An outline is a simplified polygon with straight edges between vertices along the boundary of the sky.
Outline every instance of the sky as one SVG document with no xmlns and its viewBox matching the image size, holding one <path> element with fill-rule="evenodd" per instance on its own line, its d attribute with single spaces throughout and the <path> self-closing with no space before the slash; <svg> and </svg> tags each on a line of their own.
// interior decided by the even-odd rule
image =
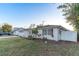
<svg viewBox="0 0 79 59">
<path fill-rule="evenodd" d="M 44 21 L 44 25 L 60 25 L 70 30 L 73 30 L 73 27 L 67 23 L 66 22 L 65 18 L 66 17 L 62 16 L 62 12 L 56 8 L 60 5 L 59 4 L 51 3 L 53 4 L 49 3 L 3 3 L 5 4 L 1 3 L 0 4 L 0 24 L 6 23 L 10 24 L 14 27 L 22 27 L 27 28 L 31 25 L 29 24 L 36 24 L 37 25 L 42 23 L 42 21 Z"/>
</svg>

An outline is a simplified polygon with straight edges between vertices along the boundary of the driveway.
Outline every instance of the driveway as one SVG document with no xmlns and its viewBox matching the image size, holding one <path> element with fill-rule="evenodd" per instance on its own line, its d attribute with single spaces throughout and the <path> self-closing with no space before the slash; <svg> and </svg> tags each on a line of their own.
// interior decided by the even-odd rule
<svg viewBox="0 0 79 59">
<path fill-rule="evenodd" d="M 1 39 L 10 38 L 14 38 L 19 36 L 14 36 L 2 35 L 4 36 L 0 36 L 0 41 Z"/>
</svg>

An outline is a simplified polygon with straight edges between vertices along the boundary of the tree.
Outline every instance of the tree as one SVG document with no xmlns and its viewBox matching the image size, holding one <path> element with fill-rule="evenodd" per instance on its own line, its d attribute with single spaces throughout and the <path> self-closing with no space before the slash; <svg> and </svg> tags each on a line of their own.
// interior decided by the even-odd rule
<svg viewBox="0 0 79 59">
<path fill-rule="evenodd" d="M 32 29 L 32 33 L 35 34 L 39 33 L 38 32 L 37 26 L 34 24 L 32 24 L 28 27 Z"/>
<path fill-rule="evenodd" d="M 63 13 L 63 14 L 66 18 L 68 23 L 70 23 L 70 25 L 72 25 L 76 31 L 79 31 L 79 4 L 77 3 L 65 3 L 60 5 L 59 4 L 58 9 L 61 9 Z"/>
<path fill-rule="evenodd" d="M 38 33 L 38 29 L 37 28 L 33 28 L 32 31 L 33 34 L 37 34 Z"/>
<path fill-rule="evenodd" d="M 12 26 L 6 23 L 2 25 L 2 31 L 5 32 L 11 32 L 12 30 Z"/>
<path fill-rule="evenodd" d="M 32 30 L 33 36 L 32 34 L 33 38 L 37 38 L 38 34 L 38 29 L 36 28 L 32 28 Z"/>
<path fill-rule="evenodd" d="M 38 30 L 36 25 L 35 24 L 31 24 L 29 27 L 32 31 L 32 36 L 31 36 L 28 38 L 32 37 L 30 38 L 32 39 L 37 37 Z"/>
<path fill-rule="evenodd" d="M 32 24 L 28 27 L 30 28 L 34 28 L 35 26 L 35 24 Z"/>
</svg>

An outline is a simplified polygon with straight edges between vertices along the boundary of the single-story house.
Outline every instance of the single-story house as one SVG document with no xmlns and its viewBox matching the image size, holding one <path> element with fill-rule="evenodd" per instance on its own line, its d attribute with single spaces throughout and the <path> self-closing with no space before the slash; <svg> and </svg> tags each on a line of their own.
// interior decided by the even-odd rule
<svg viewBox="0 0 79 59">
<path fill-rule="evenodd" d="M 26 38 L 31 35 L 32 35 L 32 32 L 31 31 L 33 30 L 29 29 L 21 28 L 17 28 L 13 30 L 13 35 L 24 37 L 26 37 Z"/>
<path fill-rule="evenodd" d="M 57 41 L 61 40 L 68 41 L 72 41 L 77 42 L 77 32 L 74 32 L 67 29 L 59 25 L 45 25 L 47 26 L 42 26 L 38 27 L 38 33 L 39 37 L 43 38 L 47 38 L 49 40 L 53 40 Z"/>
<path fill-rule="evenodd" d="M 38 31 L 38 35 L 36 35 L 36 38 L 41 38 L 41 39 L 45 38 L 49 40 L 53 40 L 58 41 L 60 40 L 69 41 L 77 42 L 77 32 L 74 32 L 67 29 L 59 25 L 43 25 L 45 26 L 41 26 L 37 27 Z M 33 35 L 32 30 L 33 29 L 23 29 L 21 30 L 15 31 L 14 34 L 18 34 L 20 36 L 24 37 L 28 37 L 29 35 Z"/>
</svg>

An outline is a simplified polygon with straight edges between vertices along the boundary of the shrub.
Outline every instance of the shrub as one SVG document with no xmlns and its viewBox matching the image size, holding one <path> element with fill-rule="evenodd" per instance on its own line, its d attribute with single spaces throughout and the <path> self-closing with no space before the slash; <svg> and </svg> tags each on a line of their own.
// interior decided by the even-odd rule
<svg viewBox="0 0 79 59">
<path fill-rule="evenodd" d="M 37 28 L 33 28 L 32 31 L 32 33 L 37 35 L 38 31 L 38 29 Z"/>
<path fill-rule="evenodd" d="M 28 39 L 31 40 L 34 38 L 32 36 L 28 36 Z"/>
<path fill-rule="evenodd" d="M 45 37 L 43 37 L 43 40 L 47 40 L 47 38 Z"/>
</svg>

